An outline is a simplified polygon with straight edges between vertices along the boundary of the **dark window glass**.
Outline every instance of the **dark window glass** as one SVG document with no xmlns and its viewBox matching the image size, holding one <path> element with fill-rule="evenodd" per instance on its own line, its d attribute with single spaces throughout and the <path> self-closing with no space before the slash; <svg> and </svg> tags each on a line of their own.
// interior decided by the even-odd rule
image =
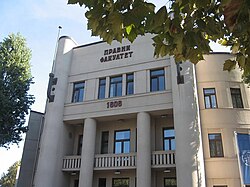
<svg viewBox="0 0 250 187">
<path fill-rule="evenodd" d="M 213 185 L 213 187 L 227 187 L 227 185 Z M 246 187 L 248 187 L 247 185 Z"/>
<path fill-rule="evenodd" d="M 208 134 L 209 141 L 210 155 L 212 157 L 222 157 L 224 156 L 223 149 L 221 134 L 220 133 L 217 133 L 213 134 Z"/>
<path fill-rule="evenodd" d="M 204 94 L 205 106 L 205 108 L 209 109 L 207 108 L 217 108 L 217 104 L 216 95 L 215 88 L 204 88 L 203 90 Z"/>
<path fill-rule="evenodd" d="M 102 135 L 101 150 L 101 154 L 107 154 L 108 152 L 108 146 L 109 132 L 107 131 L 103 132 L 102 131 Z"/>
<path fill-rule="evenodd" d="M 127 95 L 134 94 L 134 74 L 127 74 L 126 77 L 126 93 Z"/>
<path fill-rule="evenodd" d="M 243 108 L 243 104 L 241 94 L 240 88 L 230 88 L 232 100 L 233 106 L 233 108 Z"/>
<path fill-rule="evenodd" d="M 98 187 L 106 187 L 106 178 L 99 178 L 99 182 Z"/>
<path fill-rule="evenodd" d="M 112 185 L 112 187 L 129 187 L 129 178 L 113 178 Z"/>
<path fill-rule="evenodd" d="M 165 74 L 164 69 L 159 69 L 161 70 L 151 70 L 150 73 L 150 91 L 160 91 L 165 90 Z"/>
<path fill-rule="evenodd" d="M 77 154 L 80 155 L 81 155 L 82 150 L 83 136 L 84 135 L 79 135 L 78 140 L 78 147 Z"/>
<path fill-rule="evenodd" d="M 78 180 L 74 180 L 74 187 L 78 187 L 79 185 L 79 180 L 77 179 Z"/>
<path fill-rule="evenodd" d="M 104 79 L 99 79 L 99 88 L 98 95 L 98 99 L 102 99 L 105 98 L 105 94 L 106 82 L 106 78 L 102 78 Z"/>
<path fill-rule="evenodd" d="M 74 83 L 73 91 L 72 102 L 82 102 L 84 97 L 84 88 L 85 84 L 84 82 L 80 82 L 78 83 Z"/>
<path fill-rule="evenodd" d="M 129 153 L 130 151 L 130 130 L 126 130 L 122 131 L 116 131 L 115 134 L 115 148 L 114 150 L 115 154 L 124 153 Z"/>
<path fill-rule="evenodd" d="M 109 96 L 112 97 L 121 96 L 122 94 L 122 76 L 118 76 L 116 77 L 111 77 L 110 80 L 110 85 Z"/>
<path fill-rule="evenodd" d="M 164 178 L 164 187 L 177 187 L 177 182 L 176 178 Z"/>
<path fill-rule="evenodd" d="M 164 149 L 165 151 L 170 150 L 175 150 L 175 133 L 174 129 L 163 129 L 164 143 Z"/>
</svg>

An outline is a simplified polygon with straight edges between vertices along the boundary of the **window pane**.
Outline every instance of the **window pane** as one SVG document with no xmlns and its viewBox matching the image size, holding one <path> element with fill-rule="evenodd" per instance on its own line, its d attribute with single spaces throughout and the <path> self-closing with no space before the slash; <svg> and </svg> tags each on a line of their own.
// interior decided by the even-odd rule
<svg viewBox="0 0 250 187">
<path fill-rule="evenodd" d="M 165 129 L 164 132 L 164 137 L 174 137 L 175 136 L 175 132 L 174 129 Z"/>
<path fill-rule="evenodd" d="M 99 183 L 98 187 L 106 187 L 106 178 L 99 178 Z"/>
<path fill-rule="evenodd" d="M 205 108 L 217 108 L 217 104 L 216 97 L 215 89 L 213 88 L 205 88 L 203 89 L 204 95 Z"/>
<path fill-rule="evenodd" d="M 115 84 L 111 84 L 110 87 L 110 94 L 109 92 L 110 96 L 110 97 L 114 97 L 115 95 L 115 86 L 116 88 Z"/>
<path fill-rule="evenodd" d="M 175 139 L 172 139 L 171 142 L 171 150 L 176 150 L 176 148 Z"/>
<path fill-rule="evenodd" d="M 106 78 L 102 78 L 104 79 L 100 79 L 99 82 L 99 88 L 98 99 L 102 99 L 105 98 L 105 92 L 106 82 Z"/>
<path fill-rule="evenodd" d="M 129 139 L 130 139 L 130 131 L 120 131 L 116 132 L 116 140 Z"/>
<path fill-rule="evenodd" d="M 160 77 L 159 78 L 159 91 L 165 90 L 165 80 L 164 76 Z"/>
<path fill-rule="evenodd" d="M 130 151 L 130 142 L 129 141 L 125 141 L 124 144 L 124 148 L 123 153 L 129 153 Z"/>
<path fill-rule="evenodd" d="M 165 151 L 170 150 L 169 140 L 164 140 L 164 149 Z"/>
<path fill-rule="evenodd" d="M 82 83 L 74 83 L 73 89 L 72 102 L 82 102 L 84 97 L 84 82 L 80 82 Z"/>
<path fill-rule="evenodd" d="M 213 89 L 204 89 L 204 93 L 207 94 L 215 94 L 215 90 Z"/>
<path fill-rule="evenodd" d="M 215 95 L 211 95 L 212 108 L 216 108 L 217 107 L 216 104 L 216 99 Z"/>
<path fill-rule="evenodd" d="M 209 134 L 208 136 L 209 140 L 210 156 L 213 157 L 223 157 L 224 155 L 223 151 L 223 147 L 221 135 L 220 133 L 217 133 L 213 134 Z"/>
<path fill-rule="evenodd" d="M 116 142 L 115 145 L 115 154 L 123 153 L 122 152 L 122 142 Z"/>
<path fill-rule="evenodd" d="M 240 88 L 230 88 L 232 100 L 233 106 L 233 108 L 243 108 L 243 104 L 241 94 Z"/>
<path fill-rule="evenodd" d="M 158 83 L 156 78 L 152 79 L 151 80 L 151 91 L 157 91 L 158 89 L 157 83 Z"/>
<path fill-rule="evenodd" d="M 122 83 L 118 83 L 117 86 L 117 92 L 116 96 L 122 96 Z"/>
<path fill-rule="evenodd" d="M 134 92 L 133 86 L 133 82 L 129 82 L 127 85 L 127 95 L 133 94 Z"/>
<path fill-rule="evenodd" d="M 206 96 L 205 99 L 205 108 L 211 108 L 210 101 L 208 96 Z"/>
</svg>

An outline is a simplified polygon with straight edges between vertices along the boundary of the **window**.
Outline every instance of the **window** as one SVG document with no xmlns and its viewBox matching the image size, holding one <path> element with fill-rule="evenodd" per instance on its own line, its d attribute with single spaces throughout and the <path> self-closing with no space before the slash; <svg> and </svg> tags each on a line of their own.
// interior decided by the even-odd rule
<svg viewBox="0 0 250 187">
<path fill-rule="evenodd" d="M 126 95 L 134 94 L 134 74 L 127 74 L 126 77 Z"/>
<path fill-rule="evenodd" d="M 112 97 L 121 96 L 122 94 L 122 76 L 118 76 L 116 77 L 111 77 L 110 80 L 110 85 L 109 96 Z"/>
<path fill-rule="evenodd" d="M 164 178 L 164 187 L 177 187 L 177 182 L 176 178 Z"/>
<path fill-rule="evenodd" d="M 102 133 L 101 148 L 101 154 L 107 154 L 108 152 L 108 146 L 109 132 L 107 131 L 105 131 L 103 132 Z"/>
<path fill-rule="evenodd" d="M 163 129 L 163 134 L 164 142 L 163 146 L 164 144 L 164 149 L 165 151 L 170 150 L 175 150 L 175 133 L 174 129 L 169 129 L 165 128 L 167 129 Z"/>
<path fill-rule="evenodd" d="M 204 94 L 205 106 L 206 109 L 211 108 L 217 108 L 216 94 L 215 89 L 216 88 L 204 88 L 203 90 Z"/>
<path fill-rule="evenodd" d="M 98 95 L 98 99 L 102 99 L 105 98 L 105 92 L 106 82 L 106 78 L 101 78 L 103 79 L 99 79 L 99 88 Z"/>
<path fill-rule="evenodd" d="M 78 144 L 77 155 L 81 155 L 82 150 L 83 136 L 84 135 L 79 135 L 78 140 Z"/>
<path fill-rule="evenodd" d="M 99 180 L 98 187 L 106 187 L 106 178 L 99 178 Z"/>
<path fill-rule="evenodd" d="M 74 83 L 73 92 L 72 102 L 82 102 L 84 97 L 84 88 L 85 84 L 84 82 L 80 82 L 78 83 Z"/>
<path fill-rule="evenodd" d="M 227 187 L 227 185 L 213 185 L 213 187 Z M 247 187 L 247 186 L 246 185 L 246 187 Z"/>
<path fill-rule="evenodd" d="M 233 106 L 233 108 L 243 108 L 243 104 L 241 94 L 240 88 L 230 88 L 232 100 Z"/>
<path fill-rule="evenodd" d="M 165 76 L 164 69 L 159 69 L 161 70 L 151 70 L 150 73 L 150 91 L 160 91 L 165 90 Z"/>
<path fill-rule="evenodd" d="M 224 156 L 223 149 L 221 134 L 220 133 L 217 133 L 213 134 L 208 134 L 209 142 L 210 153 L 210 157 L 222 157 Z"/>
<path fill-rule="evenodd" d="M 112 187 L 129 187 L 129 178 L 113 178 L 112 185 Z"/>
<path fill-rule="evenodd" d="M 78 187 L 79 185 L 79 180 L 77 179 L 78 180 L 74 180 L 74 187 Z"/>
<path fill-rule="evenodd" d="M 122 131 L 115 131 L 115 148 L 114 150 L 115 154 L 124 153 L 129 153 L 130 151 L 130 130 L 124 130 Z"/>
</svg>

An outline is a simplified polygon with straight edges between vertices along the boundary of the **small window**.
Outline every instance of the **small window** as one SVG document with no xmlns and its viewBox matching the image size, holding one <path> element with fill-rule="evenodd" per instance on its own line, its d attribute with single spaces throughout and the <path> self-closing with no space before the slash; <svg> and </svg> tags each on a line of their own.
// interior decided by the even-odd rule
<svg viewBox="0 0 250 187">
<path fill-rule="evenodd" d="M 165 90 L 165 74 L 164 69 L 161 69 L 157 70 L 151 70 L 150 73 L 150 91 L 160 91 Z"/>
<path fill-rule="evenodd" d="M 115 154 L 124 153 L 129 153 L 130 151 L 130 130 L 124 130 L 122 131 L 115 131 L 115 147 L 114 152 Z"/>
<path fill-rule="evenodd" d="M 98 187 L 106 187 L 106 178 L 99 178 L 99 180 Z"/>
<path fill-rule="evenodd" d="M 115 77 L 111 77 L 110 80 L 110 86 L 109 93 L 109 97 L 113 97 L 122 96 L 122 76 L 117 76 Z"/>
<path fill-rule="evenodd" d="M 73 92 L 72 102 L 82 102 L 84 97 L 84 88 L 85 84 L 84 82 L 80 82 L 78 83 L 74 83 Z"/>
<path fill-rule="evenodd" d="M 99 88 L 98 95 L 98 99 L 104 99 L 105 98 L 105 94 L 106 82 L 106 78 L 101 78 L 103 79 L 99 79 Z"/>
<path fill-rule="evenodd" d="M 216 95 L 215 88 L 204 88 L 203 90 L 204 94 L 205 106 L 206 109 L 213 108 L 217 108 L 217 104 Z"/>
<path fill-rule="evenodd" d="M 129 95 L 134 94 L 134 74 L 127 74 L 126 77 L 126 95 Z"/>
<path fill-rule="evenodd" d="M 164 187 L 177 187 L 177 182 L 176 178 L 164 178 Z"/>
<path fill-rule="evenodd" d="M 230 88 L 232 100 L 233 108 L 243 108 L 243 104 L 241 94 L 240 88 Z"/>
<path fill-rule="evenodd" d="M 129 178 L 113 178 L 112 185 L 112 187 L 129 187 Z"/>
<path fill-rule="evenodd" d="M 175 150 L 175 133 L 174 129 L 169 129 L 165 128 L 167 129 L 163 129 L 163 134 L 164 142 L 163 146 L 164 144 L 164 150 L 166 151 L 171 150 Z"/>
<path fill-rule="evenodd" d="M 107 154 L 108 152 L 108 146 L 109 132 L 108 131 L 104 131 L 103 133 L 102 131 L 102 135 L 101 150 L 101 154 Z"/>
<path fill-rule="evenodd" d="M 74 181 L 74 187 L 79 187 L 79 179 L 75 180 Z"/>
<path fill-rule="evenodd" d="M 77 155 L 81 155 L 82 150 L 83 136 L 84 135 L 79 135 L 78 140 L 78 144 Z"/>
<path fill-rule="evenodd" d="M 223 149 L 221 134 L 220 133 L 217 133 L 213 134 L 208 134 L 209 142 L 210 153 L 210 157 L 222 157 L 224 156 Z"/>
</svg>

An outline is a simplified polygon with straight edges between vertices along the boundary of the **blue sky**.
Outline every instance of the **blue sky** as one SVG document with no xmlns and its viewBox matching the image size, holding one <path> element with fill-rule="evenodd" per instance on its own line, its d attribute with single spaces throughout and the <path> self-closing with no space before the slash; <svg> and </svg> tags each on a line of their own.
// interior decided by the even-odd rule
<svg viewBox="0 0 250 187">
<path fill-rule="evenodd" d="M 32 105 L 31 109 L 40 112 L 44 112 L 46 97 L 46 92 L 48 79 L 48 75 L 51 69 L 55 48 L 59 24 L 63 27 L 60 35 L 67 35 L 71 37 L 79 44 L 85 44 L 91 42 L 97 41 L 100 39 L 96 37 L 91 37 L 90 31 L 87 31 L 87 24 L 84 15 L 84 9 L 76 5 L 67 5 L 67 0 L 0 0 L 0 41 L 9 34 L 18 32 L 27 39 L 27 46 L 32 49 L 31 69 L 35 84 L 34 83 L 31 87 L 30 93 L 35 96 L 36 100 L 35 104 Z M 12 165 L 16 161 L 21 159 L 22 154 L 23 142 L 21 142 L 19 146 L 13 145 L 9 151 L 0 147 L 0 177 L 2 173 L 7 171 L 8 167 Z M 164 5 L 163 0 L 155 0 L 154 3 Z M 223 51 L 223 48 L 214 47 L 216 51 Z"/>
</svg>

